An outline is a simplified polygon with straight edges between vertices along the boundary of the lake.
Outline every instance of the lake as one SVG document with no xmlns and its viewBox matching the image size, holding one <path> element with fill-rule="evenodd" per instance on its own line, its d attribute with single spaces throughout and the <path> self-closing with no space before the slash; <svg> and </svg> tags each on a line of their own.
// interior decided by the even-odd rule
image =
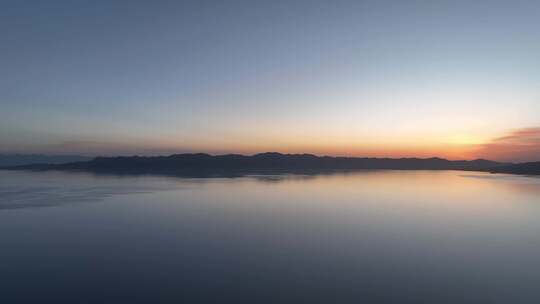
<svg viewBox="0 0 540 304">
<path fill-rule="evenodd" d="M 314 175 L 267 175 L 232 178 L 189 178 L 150 176 L 117 176 L 80 173 L 0 171 L 0 301 L 4 303 L 363 303 L 540 303 L 540 178 L 455 171 L 367 171 Z"/>
</svg>

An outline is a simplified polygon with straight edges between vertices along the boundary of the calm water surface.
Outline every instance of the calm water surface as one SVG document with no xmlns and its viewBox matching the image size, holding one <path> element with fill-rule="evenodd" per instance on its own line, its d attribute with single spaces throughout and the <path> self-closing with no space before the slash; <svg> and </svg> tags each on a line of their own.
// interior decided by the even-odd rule
<svg viewBox="0 0 540 304">
<path fill-rule="evenodd" d="M 232 179 L 222 178 L 195 179 L 151 176 L 121 177 L 52 172 L 42 173 L 0 171 L 0 303 L 363 303 L 540 303 L 540 179 L 535 178 L 452 171 L 372 171 L 327 175 L 252 176 Z"/>
</svg>

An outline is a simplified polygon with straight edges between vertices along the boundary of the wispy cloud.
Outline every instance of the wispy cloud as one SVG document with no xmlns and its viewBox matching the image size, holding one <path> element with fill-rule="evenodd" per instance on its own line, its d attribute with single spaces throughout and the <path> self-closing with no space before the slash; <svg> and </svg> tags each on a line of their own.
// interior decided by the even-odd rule
<svg viewBox="0 0 540 304">
<path fill-rule="evenodd" d="M 507 135 L 494 139 L 490 142 L 479 146 L 479 147 L 475 152 L 475 156 L 485 158 L 495 159 L 505 161 L 521 162 L 528 161 L 540 161 L 540 127 L 533 127 L 515 130 Z"/>
</svg>

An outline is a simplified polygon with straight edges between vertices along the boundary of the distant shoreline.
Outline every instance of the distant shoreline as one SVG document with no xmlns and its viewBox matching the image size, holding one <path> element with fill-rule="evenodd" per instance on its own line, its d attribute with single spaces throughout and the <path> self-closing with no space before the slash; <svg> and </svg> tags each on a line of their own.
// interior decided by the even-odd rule
<svg viewBox="0 0 540 304">
<path fill-rule="evenodd" d="M 317 156 L 309 154 L 283 154 L 275 152 L 269 152 L 248 156 L 235 154 L 219 155 L 212 155 L 201 153 L 146 157 L 137 156 L 121 157 L 98 157 L 88 161 L 71 162 L 64 164 L 35 164 L 19 166 L 5 166 L 1 169 L 14 170 L 28 170 L 47 171 L 51 170 L 66 171 L 82 171 L 98 173 L 125 174 L 155 174 L 201 176 L 212 176 L 243 175 L 251 173 L 266 174 L 277 174 L 301 172 L 340 172 L 362 170 L 378 170 L 382 169 L 393 170 L 446 170 L 477 171 L 497 173 L 507 173 L 527 175 L 540 175 L 540 162 L 517 164 L 510 164 L 481 159 L 467 161 L 463 160 L 452 161 L 440 158 L 370 158 Z"/>
</svg>

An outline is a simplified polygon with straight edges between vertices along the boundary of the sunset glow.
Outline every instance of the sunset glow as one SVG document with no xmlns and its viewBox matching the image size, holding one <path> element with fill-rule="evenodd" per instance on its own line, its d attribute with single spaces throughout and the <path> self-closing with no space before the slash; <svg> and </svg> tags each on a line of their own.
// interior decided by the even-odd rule
<svg viewBox="0 0 540 304">
<path fill-rule="evenodd" d="M 480 2 L 447 1 L 432 3 L 393 1 L 386 3 L 357 1 L 338 4 L 326 1 L 258 4 L 248 2 L 214 5 L 183 1 L 151 6 L 135 1 L 128 13 L 106 0 L 84 5 L 64 2 L 61 10 L 44 1 L 31 5 L 19 4 L 4 8 L 2 34 L 9 42 L 2 45 L 1 70 L 0 153 L 31 153 L 101 155 L 151 155 L 190 152 L 254 154 L 267 151 L 377 157 L 435 157 L 521 161 L 538 159 L 538 127 L 540 123 L 540 44 L 538 40 L 539 6 L 533 2 L 484 5 Z M 525 137 L 524 130 L 536 130 Z"/>
<path fill-rule="evenodd" d="M 0 0 L 0 272 L 2 279 L 1 304 L 101 304 L 180 303 L 195 304 L 358 303 L 539 304 L 540 193 L 540 0 Z"/>
</svg>

